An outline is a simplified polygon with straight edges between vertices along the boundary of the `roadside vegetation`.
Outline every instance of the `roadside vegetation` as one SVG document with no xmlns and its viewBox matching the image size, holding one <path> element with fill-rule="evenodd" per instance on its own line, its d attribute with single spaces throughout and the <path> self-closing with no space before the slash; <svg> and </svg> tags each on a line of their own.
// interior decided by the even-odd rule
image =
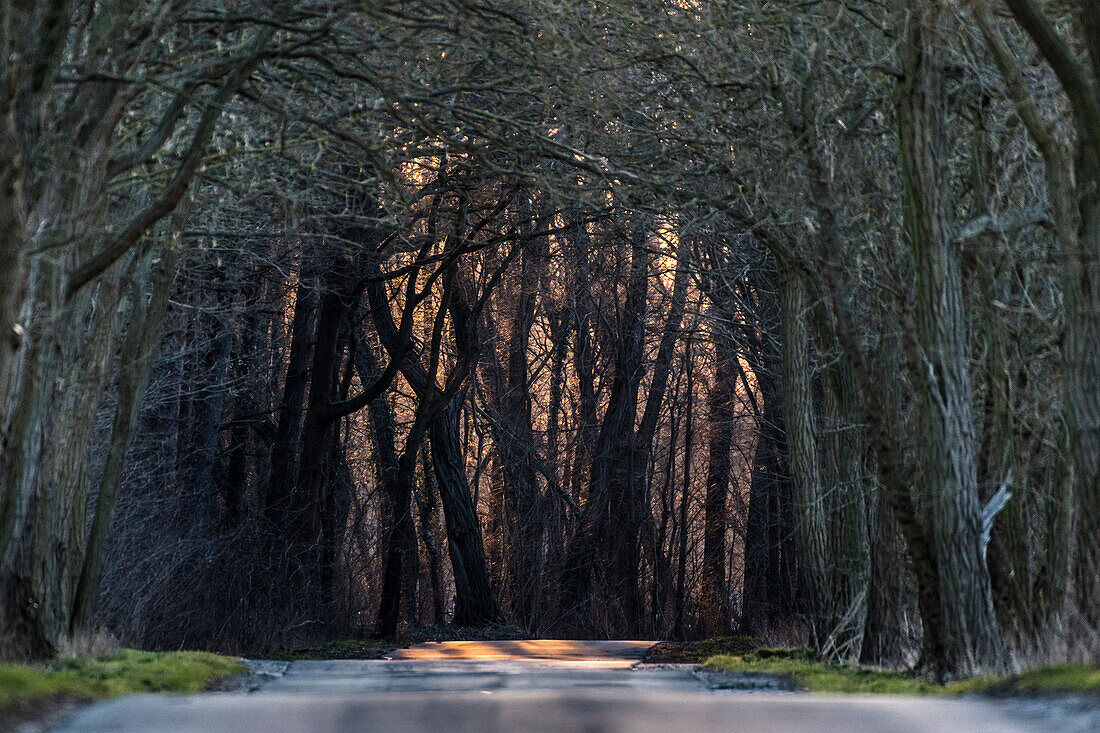
<svg viewBox="0 0 1100 733">
<path fill-rule="evenodd" d="M 1003 677 L 977 677 L 941 684 L 915 674 L 884 670 L 852 664 L 819 661 L 808 648 L 795 649 L 758 649 L 744 654 L 717 654 L 706 659 L 704 663 L 708 669 L 719 672 L 777 675 L 786 678 L 807 691 L 825 693 L 950 694 L 980 693 L 999 694 L 1100 694 L 1100 667 L 1085 665 L 1058 665 Z"/>
<path fill-rule="evenodd" d="M 1088 694 L 1100 696 L 1100 666 L 1092 665 L 1055 665 L 1037 669 L 995 680 L 983 679 L 970 681 L 977 686 L 977 691 L 1006 695 L 1019 694 L 1029 695 L 1044 694 Z"/>
<path fill-rule="evenodd" d="M 206 652 L 150 652 L 125 649 L 113 653 L 57 659 L 46 665 L 0 665 L 0 713 L 12 706 L 54 698 L 72 698 L 91 700 L 138 692 L 199 692 L 213 680 L 242 672 L 244 668 L 242 660 Z"/>
</svg>

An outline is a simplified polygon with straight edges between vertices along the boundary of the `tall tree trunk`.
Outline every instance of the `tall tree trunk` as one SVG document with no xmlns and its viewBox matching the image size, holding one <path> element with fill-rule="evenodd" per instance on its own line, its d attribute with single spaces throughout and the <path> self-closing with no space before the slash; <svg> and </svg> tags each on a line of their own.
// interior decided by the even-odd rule
<svg viewBox="0 0 1100 733">
<path fill-rule="evenodd" d="M 843 291 L 830 281 L 834 316 L 839 343 L 856 367 L 854 373 L 857 380 L 868 441 L 878 473 L 881 503 L 889 509 L 899 526 L 911 559 L 922 628 L 922 663 L 942 678 L 945 674 L 938 660 L 945 659 L 942 609 L 940 601 L 937 559 L 928 531 L 917 512 L 913 484 L 914 468 L 908 460 L 905 452 L 906 425 L 909 420 L 899 401 L 900 396 L 912 390 L 905 378 L 900 331 L 879 327 L 880 332 L 892 334 L 881 342 L 879 353 L 872 355 L 866 353 L 860 343 L 852 304 Z M 902 332 L 915 330 L 904 312 L 878 302 L 879 324 L 903 324 Z M 889 643 L 872 636 L 882 628 L 878 623 L 865 627 L 863 646 L 872 650 Z M 875 584 L 883 581 L 879 574 L 884 566 L 879 564 L 871 579 L 871 594 L 875 595 Z M 894 595 L 890 597 L 891 603 L 907 603 L 907 598 Z M 876 617 L 896 611 L 872 610 Z"/>
<path fill-rule="evenodd" d="M 303 265 L 296 291 L 291 327 L 288 363 L 279 404 L 275 431 L 271 449 L 271 466 L 267 489 L 262 505 L 264 515 L 274 533 L 285 535 L 297 465 L 298 447 L 313 348 L 314 320 L 318 297 L 317 283 Z"/>
<path fill-rule="evenodd" d="M 926 455 L 931 544 L 936 555 L 943 635 L 942 658 L 936 662 L 945 676 L 954 677 L 1000 668 L 1003 661 L 981 536 L 981 509 L 978 499 L 969 358 L 960 264 L 951 229 L 949 172 L 946 167 L 945 126 L 946 102 L 941 54 L 944 13 L 938 2 L 911 11 L 902 52 L 904 78 L 898 89 L 899 142 L 904 193 L 904 213 L 916 275 L 918 335 L 923 354 L 925 433 L 921 444 Z"/>
<path fill-rule="evenodd" d="M 28 242 L 26 205 L 23 196 L 24 167 L 21 152 L 22 144 L 16 124 L 16 90 L 15 69 L 8 65 L 5 74 L 0 75 L 0 149 L 7 151 L 0 159 L 0 431 L 6 430 L 9 423 L 8 409 L 11 381 L 15 373 L 16 355 L 23 341 L 23 327 L 17 322 L 25 293 L 24 257 Z M 0 461 L 7 447 L 0 441 Z M 4 544 L 0 536 L 0 548 Z"/>
<path fill-rule="evenodd" d="M 337 539 L 333 535 L 327 510 L 331 508 L 334 477 L 331 460 L 336 424 L 329 407 L 337 401 L 337 387 L 343 349 L 341 331 L 346 317 L 353 307 L 347 300 L 347 263 L 341 263 L 331 271 L 321 298 L 310 375 L 309 394 L 302 429 L 298 473 L 290 509 L 288 528 L 292 543 L 293 572 L 301 575 L 293 586 L 300 587 L 312 596 L 309 600 L 327 610 L 334 599 L 334 569 L 331 565 Z"/>
<path fill-rule="evenodd" d="M 775 375 L 758 366 L 759 371 L 754 371 L 763 405 L 754 415 L 756 423 L 756 438 L 749 491 L 749 499 L 746 523 L 740 630 L 745 634 L 756 634 L 773 615 L 771 593 L 775 593 L 783 582 L 781 575 L 780 539 L 782 531 L 778 521 L 780 481 L 778 458 L 781 447 L 777 442 L 782 420 L 773 404 L 780 398 L 774 385 Z"/>
<path fill-rule="evenodd" d="M 828 623 L 829 576 L 825 564 L 829 548 L 821 474 L 817 449 L 816 410 L 812 389 L 813 371 L 807 322 L 809 309 L 804 282 L 799 274 L 789 273 L 782 278 L 780 288 L 782 346 L 787 434 L 797 549 L 799 582 L 815 645 L 820 649 L 831 629 L 825 628 Z"/>
<path fill-rule="evenodd" d="M 569 467 L 571 478 L 569 489 L 574 502 L 582 507 L 566 539 L 565 556 L 560 582 L 560 615 L 567 618 L 587 618 L 585 605 L 589 598 L 594 548 L 589 542 L 594 535 L 585 525 L 594 520 L 589 508 L 592 497 L 585 495 L 585 477 L 590 475 L 598 433 L 597 397 L 595 387 L 596 362 L 593 323 L 597 316 L 591 290 L 592 267 L 589 258 L 592 247 L 583 221 L 574 221 L 569 228 L 570 258 L 575 276 L 572 283 L 574 294 L 571 310 L 573 321 L 573 367 L 576 374 L 578 399 L 572 463 Z"/>
<path fill-rule="evenodd" d="M 685 423 L 683 443 L 684 447 L 681 474 L 681 486 L 678 511 L 678 551 L 677 580 L 674 613 L 674 628 L 673 633 L 676 638 L 683 639 L 686 633 L 687 569 L 689 542 L 689 511 L 694 435 L 694 368 L 692 342 L 689 340 L 683 353 L 683 369 L 686 373 Z"/>
<path fill-rule="evenodd" d="M 792 611 L 795 592 L 794 518 L 791 510 L 789 478 L 784 459 L 788 452 L 785 436 L 782 360 L 778 342 L 770 336 L 780 327 L 778 303 L 773 291 L 774 272 L 762 269 L 757 277 L 737 285 L 734 297 L 752 305 L 748 309 L 754 318 L 740 324 L 734 333 L 738 351 L 751 369 L 752 380 L 738 361 L 733 362 L 751 407 L 756 425 L 756 443 L 751 473 L 745 535 L 744 563 L 740 628 L 742 633 L 753 634 L 762 631 L 767 623 L 787 618 Z"/>
<path fill-rule="evenodd" d="M 459 438 L 458 421 L 462 397 L 461 392 L 443 404 L 442 392 L 434 382 L 435 377 L 426 370 L 415 352 L 404 352 L 399 332 L 393 319 L 384 284 L 379 280 L 367 283 L 366 289 L 371 313 L 380 340 L 391 359 L 400 359 L 401 372 L 416 392 L 426 411 L 424 415 L 434 471 L 437 479 L 448 537 L 448 547 L 456 590 L 454 622 L 459 625 L 483 625 L 499 621 L 502 617 L 491 587 L 480 525 L 465 469 L 465 460 Z M 379 274 L 375 263 L 368 274 Z"/>
<path fill-rule="evenodd" d="M 1081 220 L 1077 246 L 1068 257 L 1065 290 L 1065 342 L 1063 356 L 1064 416 L 1070 451 L 1071 477 L 1077 514 L 1077 556 L 1075 562 L 1076 605 L 1088 629 L 1100 628 L 1100 515 L 1100 503 L 1100 159 L 1097 152 L 1100 140 L 1092 140 L 1092 144 L 1080 144 L 1077 156 L 1077 174 Z M 1094 48 L 1094 57 L 1100 58 L 1100 48 Z"/>
<path fill-rule="evenodd" d="M 987 503 L 1001 486 L 1012 489 L 1012 496 L 993 524 L 987 555 L 994 605 L 1001 628 L 1023 636 L 1030 635 L 1032 622 L 1031 577 L 1027 523 L 1024 510 L 1026 479 L 1018 482 L 1015 475 L 1015 442 L 1016 434 L 1013 398 L 1014 384 L 1006 340 L 1006 329 L 995 312 L 994 301 L 997 296 L 992 265 L 986 257 L 978 257 L 977 278 L 981 292 L 981 339 L 985 348 L 985 378 L 981 444 L 978 459 L 979 499 Z"/>
<path fill-rule="evenodd" d="M 823 651 L 827 656 L 857 657 L 864 630 L 870 563 L 864 478 L 864 451 L 859 398 L 851 364 L 847 355 L 841 352 L 822 369 L 823 411 L 826 421 L 824 438 L 825 480 L 830 489 L 826 503 L 830 537 L 831 558 L 828 618 L 829 637 Z M 833 340 L 831 331 L 822 337 Z"/>
<path fill-rule="evenodd" d="M 1077 63 L 1054 27 L 1033 0 L 1005 0 L 1020 26 L 1029 33 L 1063 85 L 1077 121 L 1078 152 L 1075 161 L 1045 119 L 1030 91 L 1023 70 L 995 23 L 987 3 L 974 4 L 975 18 L 1002 75 L 1020 118 L 1042 157 L 1055 227 L 1062 245 L 1065 325 L 1062 359 L 1063 435 L 1068 455 L 1066 475 L 1046 503 L 1046 538 L 1041 571 L 1034 574 L 1034 614 L 1037 625 L 1057 625 L 1064 611 L 1072 550 L 1071 535 L 1072 515 L 1078 511 L 1084 519 L 1078 523 L 1078 543 L 1083 549 L 1076 568 L 1092 574 L 1075 582 L 1080 607 L 1091 614 L 1100 602 L 1095 566 L 1090 572 L 1085 566 L 1097 562 L 1095 504 L 1100 460 L 1096 446 L 1100 432 L 1100 385 L 1095 381 L 1100 365 L 1097 349 L 1100 288 L 1096 269 L 1100 243 L 1096 234 L 1097 204 L 1095 187 L 1100 146 L 1100 99 L 1096 98 L 1100 74 L 1094 68 L 1090 84 L 1086 67 Z M 1083 3 L 1080 18 L 1086 25 L 1084 35 L 1095 67 L 1100 54 L 1100 32 L 1096 15 Z M 1087 462 L 1092 455 L 1091 477 Z M 1090 625 L 1098 626 L 1095 614 Z"/>
<path fill-rule="evenodd" d="M 906 599 L 910 597 L 910 575 L 903 537 L 891 504 L 883 501 L 874 509 L 871 579 L 868 586 L 867 617 L 860 649 L 860 663 L 893 668 L 906 666 L 906 652 L 909 646 L 908 611 Z"/>
<path fill-rule="evenodd" d="M 106 278 L 96 293 L 80 294 L 65 309 L 56 308 L 58 277 L 43 265 L 31 282 L 37 281 L 28 331 L 32 345 L 25 354 L 12 396 L 14 408 L 8 425 L 0 477 L 2 512 L 0 523 L 0 656 L 42 658 L 50 656 L 70 629 L 77 574 L 82 564 L 86 528 L 85 509 L 88 505 L 90 451 L 95 429 L 95 418 L 119 334 L 116 303 L 119 277 Z"/>
<path fill-rule="evenodd" d="M 551 361 L 548 418 L 543 459 L 557 484 L 558 501 L 551 502 L 550 507 L 551 516 L 548 525 L 546 567 L 560 567 L 564 564 L 566 530 L 568 519 L 566 508 L 570 499 L 569 488 L 568 441 L 563 442 L 561 437 L 562 429 L 564 387 L 566 375 L 566 359 L 569 343 L 570 325 L 565 308 L 561 308 L 550 317 Z"/>
<path fill-rule="evenodd" d="M 708 400 L 710 431 L 704 505 L 704 541 L 702 587 L 700 591 L 700 620 L 707 635 L 716 636 L 728 631 L 729 600 L 726 584 L 726 563 L 727 499 L 729 492 L 732 444 L 736 411 L 735 403 L 737 374 L 736 363 L 738 356 L 722 324 L 714 324 L 712 336 L 715 352 L 715 371 Z M 757 541 L 755 550 L 761 546 Z"/>
<path fill-rule="evenodd" d="M 653 444 L 661 416 L 666 413 L 666 395 L 677 343 L 682 339 L 681 325 L 686 305 L 689 281 L 688 261 L 689 249 L 687 236 L 681 236 L 675 256 L 675 271 L 669 309 L 653 366 L 652 377 L 647 392 L 644 410 L 636 431 L 632 448 L 630 485 L 633 491 L 641 494 L 644 500 L 638 502 L 640 547 L 648 541 L 655 586 L 668 574 L 665 559 L 653 543 L 655 527 L 649 500 L 651 489 L 650 467 L 652 463 Z M 651 634 L 647 618 L 644 631 Z"/>
<path fill-rule="evenodd" d="M 1077 512 L 1076 605 L 1088 629 L 1100 629 L 1100 510 L 1100 408 L 1100 117 L 1100 24 L 1093 2 L 1080 0 L 1079 18 L 1083 25 L 1089 63 L 1091 99 L 1073 101 L 1077 104 L 1088 103 L 1093 113 L 1087 123 L 1079 114 L 1076 172 L 1080 221 L 1076 245 L 1066 259 L 1065 287 L 1065 343 L 1063 355 L 1065 420 L 1069 443 Z"/>
</svg>

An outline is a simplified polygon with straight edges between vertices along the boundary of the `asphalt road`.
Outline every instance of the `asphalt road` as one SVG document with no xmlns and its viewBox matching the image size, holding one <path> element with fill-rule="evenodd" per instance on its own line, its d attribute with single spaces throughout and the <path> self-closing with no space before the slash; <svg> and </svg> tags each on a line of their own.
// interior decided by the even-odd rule
<svg viewBox="0 0 1100 733">
<path fill-rule="evenodd" d="M 712 681 L 684 666 L 646 666 L 638 663 L 649 642 L 539 642 L 448 642 L 420 645 L 395 653 L 392 660 L 303 661 L 270 668 L 274 674 L 253 691 L 187 696 L 134 696 L 97 704 L 80 712 L 60 729 L 67 732 L 244 733 L 308 732 L 463 733 L 537 731 L 701 733 L 739 731 L 766 733 L 796 731 L 861 733 L 865 731 L 927 731 L 1008 732 L 1058 729 L 1015 714 L 1009 706 L 983 700 L 865 696 L 828 697 L 797 693 L 714 690 Z"/>
</svg>

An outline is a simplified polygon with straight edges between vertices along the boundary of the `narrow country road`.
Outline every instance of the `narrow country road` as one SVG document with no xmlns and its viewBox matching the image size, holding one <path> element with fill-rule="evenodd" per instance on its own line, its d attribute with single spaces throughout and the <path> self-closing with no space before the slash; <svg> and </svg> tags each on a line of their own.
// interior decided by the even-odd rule
<svg viewBox="0 0 1100 733">
<path fill-rule="evenodd" d="M 269 733 L 289 732 L 482 733 L 500 731 L 669 732 L 708 733 L 721 731 L 788 732 L 938 731 L 999 732 L 1045 730 L 1034 721 L 1017 717 L 1001 704 L 976 700 L 874 696 L 833 697 L 774 691 L 717 690 L 715 681 L 684 665 L 644 665 L 639 662 L 652 642 L 541 641 L 428 643 L 397 651 L 390 660 L 300 661 L 276 668 L 276 673 L 252 691 L 185 696 L 145 695 L 101 703 L 81 711 L 60 730 L 70 733 L 214 732 Z"/>
</svg>

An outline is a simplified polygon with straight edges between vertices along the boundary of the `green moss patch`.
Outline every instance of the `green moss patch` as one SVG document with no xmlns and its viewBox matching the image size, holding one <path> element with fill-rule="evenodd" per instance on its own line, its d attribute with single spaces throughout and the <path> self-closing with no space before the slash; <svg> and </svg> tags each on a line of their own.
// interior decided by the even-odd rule
<svg viewBox="0 0 1100 733">
<path fill-rule="evenodd" d="M 1041 668 L 1002 678 L 977 678 L 956 684 L 963 691 L 979 692 L 997 695 L 1100 695 L 1100 666 L 1078 665 L 1057 665 Z"/>
<path fill-rule="evenodd" d="M 799 687 L 813 692 L 836 693 L 874 693 L 907 694 L 946 693 L 945 688 L 918 677 L 903 673 L 870 669 L 851 665 L 827 663 L 815 660 L 808 649 L 783 650 L 762 649 L 743 655 L 717 655 L 706 659 L 706 666 L 714 671 L 776 675 L 788 679 Z"/>
<path fill-rule="evenodd" d="M 1020 695 L 1025 694 L 1100 694 L 1100 667 L 1080 665 L 1063 665 L 1047 667 L 1007 677 L 997 678 L 981 677 L 940 685 L 914 674 L 874 669 L 855 665 L 823 662 L 816 659 L 809 649 L 761 649 L 742 655 L 721 654 L 710 657 L 704 663 L 708 669 L 721 672 L 766 674 L 779 676 L 810 692 L 837 693 L 937 694 L 946 695 L 972 693 Z"/>
<path fill-rule="evenodd" d="M 58 659 L 47 665 L 0 665 L 0 708 L 46 698 L 70 697 L 88 700 L 144 691 L 200 692 L 214 679 L 242 672 L 244 667 L 241 660 L 204 652 L 148 652 L 133 650 L 122 650 L 111 654 Z"/>
</svg>

